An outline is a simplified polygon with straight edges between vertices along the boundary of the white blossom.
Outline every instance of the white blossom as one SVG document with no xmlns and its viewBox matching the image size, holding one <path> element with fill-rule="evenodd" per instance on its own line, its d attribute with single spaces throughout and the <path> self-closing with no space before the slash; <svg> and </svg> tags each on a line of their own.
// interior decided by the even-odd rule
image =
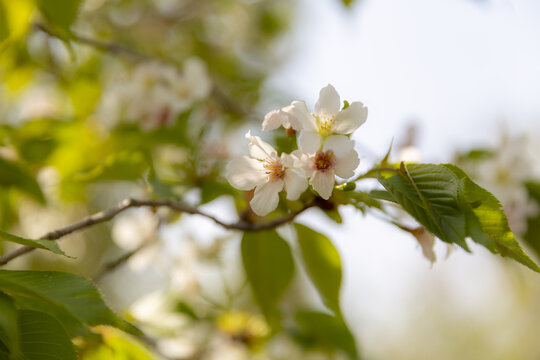
<svg viewBox="0 0 540 360">
<path fill-rule="evenodd" d="M 258 215 L 263 216 L 274 210 L 277 206 L 279 201 L 279 193 L 284 189 L 287 193 L 287 200 L 296 200 L 307 188 L 307 180 L 303 172 L 298 166 L 299 160 L 296 155 L 283 153 L 279 156 L 274 148 L 259 137 L 253 136 L 248 132 L 245 137 L 250 141 L 249 147 L 250 157 L 244 156 L 234 159 L 227 165 L 227 179 L 232 186 L 240 190 L 251 190 L 255 188 L 254 196 L 250 202 L 252 210 Z"/>
<path fill-rule="evenodd" d="M 349 178 L 354 175 L 354 171 L 358 166 L 360 161 L 357 153 L 353 148 L 354 142 L 343 135 L 333 135 L 326 138 L 321 149 L 309 155 L 305 155 L 301 157 L 302 166 L 306 174 L 310 178 L 309 182 L 313 188 L 322 198 L 327 199 L 331 196 L 335 182 L 335 175 L 344 178 Z"/>
<path fill-rule="evenodd" d="M 292 113 L 293 106 L 291 105 L 275 110 L 271 111 L 265 115 L 262 125 L 262 130 L 267 131 L 274 130 L 282 126 L 286 129 L 293 129 L 297 131 L 301 130 L 301 125 L 296 118 Z"/>
<path fill-rule="evenodd" d="M 304 101 L 294 101 L 288 111 L 291 114 L 296 118 L 301 127 L 301 131 L 298 140 L 300 149 L 306 152 L 311 153 L 317 152 L 320 148 L 325 138 L 334 134 L 339 134 L 346 135 L 350 134 L 366 121 L 367 117 L 367 108 L 360 102 L 353 102 L 345 109 L 340 111 L 340 98 L 337 92 L 333 86 L 329 84 L 320 91 L 319 99 L 315 105 L 314 112 L 310 114 Z"/>
</svg>

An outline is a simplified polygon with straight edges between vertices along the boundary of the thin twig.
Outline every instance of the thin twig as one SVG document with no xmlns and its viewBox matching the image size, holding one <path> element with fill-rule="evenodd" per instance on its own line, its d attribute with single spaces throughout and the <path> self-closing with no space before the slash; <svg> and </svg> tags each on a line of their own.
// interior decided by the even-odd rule
<svg viewBox="0 0 540 360">
<path fill-rule="evenodd" d="M 57 240 L 76 231 L 87 228 L 100 223 L 106 222 L 110 220 L 120 213 L 130 208 L 139 207 L 165 207 L 178 212 L 206 217 L 222 227 L 229 230 L 256 231 L 271 229 L 291 221 L 297 216 L 315 204 L 307 204 L 302 208 L 283 217 L 264 223 L 252 223 L 244 221 L 240 221 L 232 223 L 227 223 L 220 220 L 213 216 L 193 207 L 180 203 L 167 200 L 148 200 L 126 199 L 115 207 L 89 216 L 73 224 L 46 234 L 39 239 Z M 15 250 L 0 257 L 0 266 L 6 264 L 12 260 L 36 249 L 34 247 L 24 246 Z"/>
<path fill-rule="evenodd" d="M 72 32 L 70 39 L 81 44 L 90 46 L 99 50 L 129 57 L 133 60 L 138 61 L 158 61 L 169 64 L 174 66 L 178 66 L 177 63 L 171 60 L 146 54 L 124 45 L 114 42 L 100 40 Z M 211 94 L 219 104 L 232 113 L 242 116 L 248 115 L 248 111 L 238 104 L 233 101 L 223 90 L 214 84 Z M 34 23 L 33 28 L 42 32 L 52 37 L 61 38 L 60 35 L 42 23 Z"/>
<path fill-rule="evenodd" d="M 132 257 L 140 251 L 147 247 L 152 242 L 144 242 L 134 249 L 105 264 L 101 271 L 97 275 L 93 277 L 93 281 L 96 282 L 100 281 L 104 277 L 110 273 L 114 271 L 126 262 Z"/>
</svg>

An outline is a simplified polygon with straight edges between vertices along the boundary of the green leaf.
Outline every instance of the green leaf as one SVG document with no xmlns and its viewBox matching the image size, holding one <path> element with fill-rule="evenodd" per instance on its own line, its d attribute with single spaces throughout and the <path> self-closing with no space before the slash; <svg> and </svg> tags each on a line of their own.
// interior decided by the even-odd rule
<svg viewBox="0 0 540 360">
<path fill-rule="evenodd" d="M 354 337 L 346 325 L 341 318 L 333 316 L 329 314 L 309 311 L 301 311 L 297 313 L 296 320 L 299 326 L 300 333 L 298 335 L 298 340 L 306 346 L 322 350 L 327 350 L 331 351 L 340 350 L 344 352 L 353 359 L 358 359 L 358 353 Z"/>
<path fill-rule="evenodd" d="M 11 355 L 13 359 L 20 355 L 19 328 L 17 318 L 18 317 L 17 312 L 13 299 L 0 291 L 0 340 L 6 347 L 8 351 Z M 2 358 L 1 353 L 0 351 L 0 358 Z"/>
<path fill-rule="evenodd" d="M 379 180 L 392 196 L 395 202 L 399 203 L 410 214 L 436 236 L 444 241 L 457 244 L 469 251 L 465 242 L 466 234 L 466 220 L 459 203 L 458 198 L 459 181 L 453 173 L 443 166 L 435 165 L 412 165 L 408 167 L 402 164 L 401 173 L 385 179 L 378 175 Z"/>
<path fill-rule="evenodd" d="M 56 30 L 60 31 L 62 36 L 67 36 L 71 34 L 71 30 L 70 29 L 76 18 L 78 13 L 81 0 L 35 0 L 36 4 L 43 15 L 50 25 L 54 27 Z"/>
<path fill-rule="evenodd" d="M 77 359 L 74 346 L 62 325 L 57 319 L 43 312 L 28 310 L 19 310 L 18 317 L 21 349 L 25 360 L 54 360 L 59 359 L 66 360 Z"/>
<path fill-rule="evenodd" d="M 464 211 L 468 211 L 467 215 L 472 211 L 475 216 L 468 216 L 467 228 L 469 236 L 475 241 L 483 245 L 495 254 L 500 254 L 511 258 L 530 268 L 535 271 L 540 272 L 540 269 L 536 263 L 531 260 L 523 250 L 509 227 L 508 221 L 502 209 L 502 206 L 498 199 L 489 192 L 472 181 L 462 170 L 455 166 L 449 164 L 445 166 L 454 172 L 462 181 L 464 185 L 464 193 L 462 196 L 466 202 L 463 205 Z"/>
<path fill-rule="evenodd" d="M 540 256 L 540 212 L 530 216 L 527 220 L 527 228 L 526 232 L 523 236 L 523 240 L 536 252 L 537 256 Z M 540 207 L 540 183 L 531 182 L 527 182 L 525 185 L 527 189 L 530 198 Z"/>
<path fill-rule="evenodd" d="M 128 181 L 135 180 L 142 177 L 144 173 L 149 167 L 148 161 L 144 153 L 138 152 L 123 151 L 109 156 L 99 165 L 90 171 L 75 176 L 74 180 L 81 182 L 115 181 Z"/>
<path fill-rule="evenodd" d="M 80 276 L 69 273 L 46 271 L 16 271 L 0 270 L 0 290 L 7 293 L 29 298 L 50 304 L 61 314 L 64 309 L 65 317 L 69 320 L 76 319 L 87 326 L 106 325 L 113 326 L 130 333 L 140 335 L 140 331 L 116 315 L 106 306 L 95 286 L 88 280 Z"/>
<path fill-rule="evenodd" d="M 58 246 L 57 242 L 50 240 L 43 240 L 41 239 L 37 240 L 33 240 L 20 237 L 0 230 L 0 239 L 2 240 L 36 248 L 47 250 L 52 252 L 56 254 L 62 255 L 68 257 Z"/>
<path fill-rule="evenodd" d="M 326 306 L 336 314 L 336 316 L 341 317 L 340 300 L 340 291 L 342 276 L 342 271 L 340 255 L 328 237 L 301 224 L 294 223 L 298 237 L 298 242 L 300 247 L 302 258 L 309 276 Z"/>
<path fill-rule="evenodd" d="M 39 202 L 44 203 L 45 199 L 40 187 L 35 179 L 26 168 L 17 163 L 9 161 L 0 157 L 0 186 L 16 188 L 21 191 L 29 195 Z"/>
<path fill-rule="evenodd" d="M 280 317 L 277 304 L 287 288 L 292 279 L 294 272 L 294 263 L 290 248 L 287 242 L 277 234 L 275 230 L 270 231 L 254 232 L 244 233 L 241 244 L 241 251 L 244 268 L 255 298 L 269 322 L 274 326 L 278 326 Z"/>
<path fill-rule="evenodd" d="M 378 177 L 379 181 L 391 194 L 395 202 L 399 203 L 411 215 L 437 237 L 444 241 L 457 244 L 469 251 L 465 241 L 467 237 L 484 246 L 492 252 L 510 257 L 535 271 L 540 272 L 540 268 L 525 254 L 509 228 L 507 220 L 501 208 L 500 202 L 490 193 L 473 182 L 464 172 L 454 165 L 446 164 L 441 165 L 425 164 L 406 165 L 402 162 L 400 173 L 388 178 Z"/>
<path fill-rule="evenodd" d="M 30 20 L 34 7 L 35 6 L 31 0 L 20 0 L 16 1 L 8 0 L 0 0 L 0 53 L 8 43 L 18 40 L 25 34 L 30 24 Z"/>
</svg>

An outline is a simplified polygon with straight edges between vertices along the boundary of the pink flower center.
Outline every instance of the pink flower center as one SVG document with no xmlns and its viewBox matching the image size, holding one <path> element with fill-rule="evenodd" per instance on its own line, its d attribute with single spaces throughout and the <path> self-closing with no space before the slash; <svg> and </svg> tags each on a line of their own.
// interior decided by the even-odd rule
<svg viewBox="0 0 540 360">
<path fill-rule="evenodd" d="M 285 175 L 286 171 L 286 170 L 283 165 L 280 161 L 274 160 L 276 161 L 268 161 L 263 164 L 264 169 L 265 168 L 266 172 L 270 177 L 271 180 L 275 180 L 280 179 Z"/>
<path fill-rule="evenodd" d="M 336 159 L 336 158 L 333 152 L 329 150 L 330 151 L 322 152 L 317 152 L 314 158 L 313 159 L 313 163 L 314 167 L 316 170 L 324 172 L 330 169 L 335 165 Z"/>
</svg>

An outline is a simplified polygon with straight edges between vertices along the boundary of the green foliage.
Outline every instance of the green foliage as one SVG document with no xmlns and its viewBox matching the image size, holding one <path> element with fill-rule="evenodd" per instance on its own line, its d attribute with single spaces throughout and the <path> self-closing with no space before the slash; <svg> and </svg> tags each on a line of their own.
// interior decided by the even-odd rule
<svg viewBox="0 0 540 360">
<path fill-rule="evenodd" d="M 74 347 L 62 324 L 55 318 L 45 312 L 21 309 L 17 308 L 12 298 L 0 292 L 0 342 L 4 344 L 5 348 L 4 355 L 0 349 L 1 358 L 28 360 L 55 359 L 76 359 Z"/>
<path fill-rule="evenodd" d="M 12 299 L 4 293 L 0 292 L 0 343 L 3 343 L 5 347 L 5 352 L 11 353 L 13 357 L 19 356 L 20 352 L 19 331 L 17 318 L 18 316 L 16 307 Z M 4 358 L 2 352 L 0 347 L 0 358 Z"/>
<path fill-rule="evenodd" d="M 71 26 L 74 22 L 77 16 L 81 0 L 35 0 L 38 7 L 48 23 L 61 33 L 61 35 L 66 36 L 71 35 Z"/>
<path fill-rule="evenodd" d="M 20 237 L 0 230 L 0 240 L 8 241 L 22 245 L 33 247 L 50 251 L 56 254 L 67 256 L 59 247 L 55 241 L 47 240 L 33 240 Z"/>
<path fill-rule="evenodd" d="M 269 231 L 255 232 L 248 232 L 244 234 L 241 244 L 241 251 L 244 268 L 255 298 L 268 321 L 274 328 L 279 326 L 280 314 L 278 307 L 278 302 L 284 293 L 291 281 L 294 273 L 294 264 L 290 247 L 286 241 L 278 235 L 274 229 Z"/>
<path fill-rule="evenodd" d="M 324 303 L 337 317 L 341 317 L 340 300 L 340 291 L 342 276 L 341 260 L 338 252 L 328 237 L 306 226 L 296 223 L 295 226 L 297 233 L 300 248 L 303 261 L 309 276 L 316 288 Z"/>
<path fill-rule="evenodd" d="M 502 210 L 499 201 L 490 193 L 476 184 L 461 170 L 455 166 L 447 164 L 441 165 L 426 164 L 408 165 L 402 163 L 399 174 L 386 178 L 379 176 L 379 180 L 392 196 L 394 201 L 402 205 L 404 209 L 436 236 L 445 242 L 457 244 L 469 251 L 465 240 L 468 236 L 494 253 L 509 257 L 540 273 L 540 268 L 525 254 L 509 228 L 507 220 Z"/>
<path fill-rule="evenodd" d="M 124 151 L 109 155 L 102 163 L 93 169 L 85 173 L 77 174 L 73 180 L 83 182 L 112 181 L 127 181 L 140 179 L 148 168 L 148 162 L 145 155 L 140 152 L 134 152 Z"/>
<path fill-rule="evenodd" d="M 0 290 L 14 297 L 17 304 L 30 309 L 50 312 L 54 316 L 63 323 L 70 325 L 71 331 L 76 332 L 72 327 L 75 323 L 81 327 L 85 326 L 108 325 L 113 326 L 130 333 L 140 334 L 139 330 L 123 320 L 115 314 L 107 307 L 98 291 L 90 281 L 77 275 L 68 273 L 45 271 L 16 271 L 0 270 Z M 79 333 L 84 331 L 80 328 Z"/>
<path fill-rule="evenodd" d="M 355 0 L 341 0 L 344 6 L 345 5 L 347 7 L 351 7 Z"/>
<path fill-rule="evenodd" d="M 523 239 L 532 249 L 540 257 L 540 212 L 530 216 L 527 220 L 527 230 L 523 237 Z M 527 189 L 529 195 L 532 200 L 540 207 L 540 183 L 531 182 L 527 182 L 525 185 Z"/>
<path fill-rule="evenodd" d="M 36 201 L 43 203 L 45 202 L 44 196 L 39 185 L 32 174 L 22 165 L 18 163 L 10 161 L 0 157 L 0 186 L 17 189 L 32 197 Z"/>
<path fill-rule="evenodd" d="M 74 346 L 62 325 L 58 320 L 44 312 L 28 310 L 18 310 L 18 320 L 20 339 L 20 347 L 25 360 L 41 360 L 52 359 L 73 360 L 77 359 Z"/>
<path fill-rule="evenodd" d="M 347 326 L 341 318 L 324 313 L 308 311 L 301 311 L 297 313 L 296 320 L 299 326 L 299 332 L 297 335 L 299 341 L 309 348 L 314 348 L 320 350 L 328 350 L 332 352 L 337 350 L 341 350 L 353 359 L 358 359 L 358 352 L 354 338 Z"/>
</svg>

